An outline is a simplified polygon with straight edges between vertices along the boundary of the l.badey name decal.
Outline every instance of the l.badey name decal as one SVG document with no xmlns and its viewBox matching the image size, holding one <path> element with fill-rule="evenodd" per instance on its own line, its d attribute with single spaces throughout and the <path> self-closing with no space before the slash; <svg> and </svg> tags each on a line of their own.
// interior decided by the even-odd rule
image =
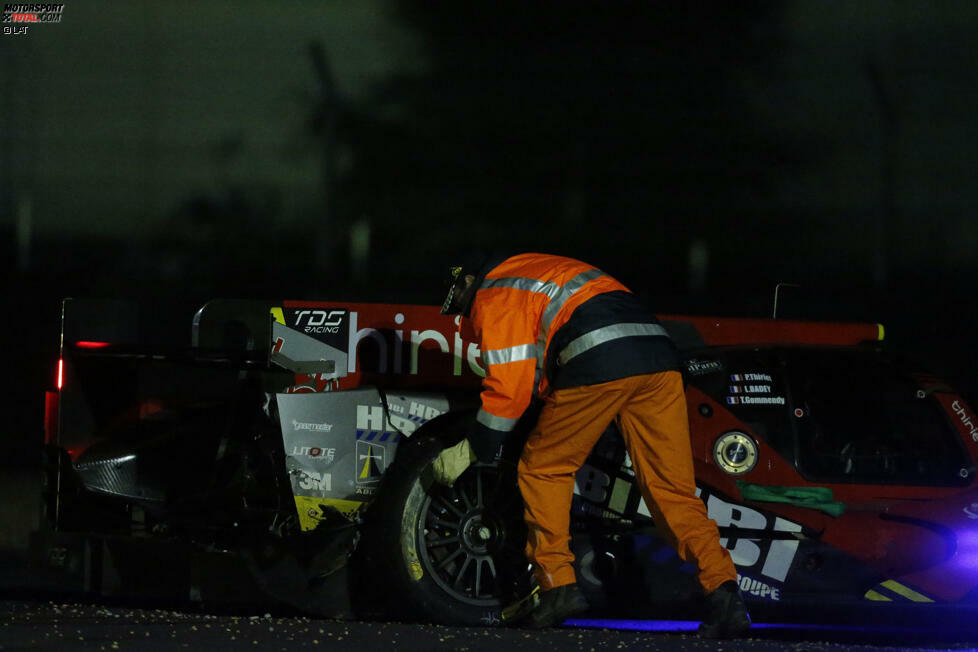
<svg viewBox="0 0 978 652">
<path fill-rule="evenodd" d="M 729 405 L 785 405 L 785 397 L 773 394 L 773 379 L 771 375 L 766 373 L 746 373 L 742 374 L 730 374 L 731 383 L 728 387 L 728 395 L 725 402 Z"/>
</svg>

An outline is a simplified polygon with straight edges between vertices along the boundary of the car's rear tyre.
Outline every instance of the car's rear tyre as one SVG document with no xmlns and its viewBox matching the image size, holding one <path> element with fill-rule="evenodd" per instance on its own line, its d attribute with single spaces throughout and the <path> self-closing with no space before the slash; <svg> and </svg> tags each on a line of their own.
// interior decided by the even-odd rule
<svg viewBox="0 0 978 652">
<path fill-rule="evenodd" d="M 500 625 L 502 608 L 527 592 L 531 578 L 523 551 L 526 536 L 522 518 L 522 501 L 516 484 L 515 464 L 503 461 L 492 465 L 474 464 L 450 488 L 433 482 L 429 466 L 445 446 L 456 442 L 422 429 L 399 448 L 395 463 L 388 469 L 380 495 L 369 510 L 366 543 L 375 567 L 381 570 L 376 580 L 384 583 L 388 604 L 396 616 L 448 624 Z"/>
</svg>

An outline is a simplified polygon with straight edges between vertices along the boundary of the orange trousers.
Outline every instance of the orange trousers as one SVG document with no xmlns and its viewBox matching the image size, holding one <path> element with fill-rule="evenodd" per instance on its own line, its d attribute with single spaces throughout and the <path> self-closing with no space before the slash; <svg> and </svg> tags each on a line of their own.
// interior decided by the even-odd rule
<svg viewBox="0 0 978 652">
<path fill-rule="evenodd" d="M 648 375 L 635 376 L 600 384 L 557 390 L 547 397 L 537 424 L 526 442 L 518 468 L 518 481 L 524 500 L 528 538 L 526 552 L 542 590 L 576 582 L 569 542 L 570 511 L 576 473 L 610 422 L 616 417 L 643 496 L 657 526 L 682 559 L 698 565 L 698 579 L 707 594 L 727 580 L 738 580 L 729 552 L 720 545 L 716 523 L 708 518 L 704 503 L 696 497 L 686 402 L 680 372 L 671 371 Z"/>
</svg>

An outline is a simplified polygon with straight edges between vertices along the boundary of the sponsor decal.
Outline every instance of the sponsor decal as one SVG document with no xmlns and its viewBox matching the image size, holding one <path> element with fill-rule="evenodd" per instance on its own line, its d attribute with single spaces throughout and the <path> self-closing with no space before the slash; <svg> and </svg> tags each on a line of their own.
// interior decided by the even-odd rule
<svg viewBox="0 0 978 652">
<path fill-rule="evenodd" d="M 761 581 L 742 574 L 738 574 L 738 583 L 742 592 L 765 599 L 776 601 L 781 601 L 780 588 L 772 586 Z"/>
<path fill-rule="evenodd" d="M 470 383 L 486 375 L 481 360 L 481 351 L 467 322 L 442 315 L 432 306 L 402 306 L 379 304 L 348 304 L 344 306 L 302 306 L 271 308 L 271 314 L 284 330 L 293 331 L 331 348 L 325 350 L 284 334 L 274 333 L 273 350 L 294 361 L 336 360 L 335 373 L 340 377 L 357 373 L 371 374 L 424 375 L 434 378 L 463 376 Z"/>
<path fill-rule="evenodd" d="M 725 402 L 729 405 L 785 405 L 785 398 L 780 396 L 727 396 Z"/>
<path fill-rule="evenodd" d="M 368 338 L 374 342 L 379 352 L 376 372 L 383 374 L 389 373 L 417 375 L 419 371 L 419 362 L 420 352 L 426 343 L 431 342 L 437 350 L 444 354 L 452 354 L 453 363 L 452 372 L 454 376 L 462 376 L 464 359 L 472 373 L 484 378 L 486 372 L 481 363 L 481 352 L 477 343 L 473 342 L 466 344 L 457 328 L 448 337 L 441 330 L 429 329 L 421 331 L 412 329 L 406 339 L 404 329 L 394 329 L 358 328 L 359 313 L 353 310 L 350 314 L 349 340 L 347 350 L 349 352 L 348 373 L 355 373 L 357 369 L 357 358 L 358 346 L 361 341 Z M 409 350 L 408 371 L 403 369 L 405 343 Z M 403 324 L 405 319 L 404 313 L 397 313 L 394 317 L 395 324 Z M 449 337 L 453 340 L 450 346 Z M 458 326 L 459 318 L 455 318 Z M 387 364 L 390 359 L 392 365 Z"/>
<path fill-rule="evenodd" d="M 730 537 L 720 538 L 720 543 L 730 551 L 732 560 L 739 570 L 750 571 L 753 575 L 763 577 L 767 581 L 784 582 L 797 553 L 800 541 L 796 539 L 753 539 Z M 712 494 L 705 496 L 697 489 L 700 496 L 706 503 L 709 518 L 717 522 L 718 526 L 782 532 L 801 532 L 803 526 L 774 515 L 769 516 L 741 504 L 730 503 Z"/>
<path fill-rule="evenodd" d="M 308 334 L 316 333 L 319 334 L 339 334 L 341 326 L 347 311 L 340 309 L 335 309 L 331 310 L 300 310 L 295 312 L 295 329 Z"/>
<path fill-rule="evenodd" d="M 433 407 L 417 401 L 409 401 L 406 415 L 404 407 L 392 402 L 388 403 L 389 411 L 385 414 L 383 406 L 369 405 L 357 405 L 357 437 L 371 439 L 381 433 L 394 433 L 405 436 L 410 436 L 418 427 L 434 417 L 441 415 L 443 411 Z M 391 414 L 393 411 L 400 414 Z M 386 440 L 387 436 L 381 439 Z"/>
<path fill-rule="evenodd" d="M 302 431 L 331 432 L 333 425 L 325 423 L 320 423 L 300 422 L 296 420 L 292 421 L 293 428 L 297 431 Z"/>
<path fill-rule="evenodd" d="M 728 387 L 729 393 L 734 394 L 748 393 L 761 394 L 767 394 L 771 393 L 772 385 L 732 385 Z"/>
<path fill-rule="evenodd" d="M 342 308 L 330 308 L 318 309 L 309 308 L 305 309 L 283 309 L 282 314 L 282 323 L 288 330 L 274 334 L 275 340 L 273 347 L 279 353 L 298 361 L 329 360 L 336 361 L 336 372 L 341 372 L 343 366 L 348 366 L 347 349 L 350 339 L 350 311 Z M 303 341 L 301 337 L 285 339 L 282 345 L 278 345 L 278 338 L 286 338 L 286 333 L 290 330 L 306 336 L 311 340 Z M 321 350 L 321 344 L 326 344 L 326 350 Z"/>
<path fill-rule="evenodd" d="M 978 442 L 978 425 L 976 425 L 975 420 L 968 414 L 966 409 L 962 403 L 958 400 L 952 402 L 952 409 L 959 418 L 962 424 L 974 441 Z"/>
<path fill-rule="evenodd" d="M 686 362 L 686 369 L 689 374 L 693 376 L 699 376 L 722 371 L 722 365 L 719 361 L 715 360 L 700 361 L 700 360 L 693 359 Z"/>
<path fill-rule="evenodd" d="M 294 446 L 291 455 L 298 457 L 309 457 L 318 459 L 330 464 L 335 460 L 336 448 L 306 447 L 302 447 Z"/>
<path fill-rule="evenodd" d="M 746 572 L 775 588 L 785 581 L 795 559 L 800 543 L 801 525 L 776 515 L 768 515 L 739 503 L 729 502 L 697 486 L 696 494 L 706 505 L 709 518 L 715 521 L 719 527 L 759 531 L 800 533 L 789 538 L 766 537 L 751 539 L 746 532 L 742 538 L 735 535 L 719 539 L 721 543 L 729 552 L 739 572 Z M 574 509 L 588 516 L 616 519 L 633 519 L 639 516 L 651 519 L 651 513 L 633 477 L 610 473 L 586 463 L 576 472 L 574 492 L 577 496 Z"/>
<path fill-rule="evenodd" d="M 733 384 L 728 386 L 728 394 L 731 394 L 726 399 L 727 405 L 785 405 L 785 398 L 778 396 L 748 396 L 759 394 L 771 394 L 773 390 L 773 377 L 766 373 L 746 373 L 742 374 L 732 374 L 728 377 Z"/>
<path fill-rule="evenodd" d="M 380 406 L 357 405 L 357 422 L 356 426 L 358 439 L 363 438 L 371 440 L 379 436 L 381 441 L 385 441 L 391 437 L 391 433 L 397 433 L 394 437 L 395 442 L 402 436 L 410 436 L 420 424 L 410 419 L 392 414 L 385 414 L 384 408 Z"/>
<path fill-rule="evenodd" d="M 361 485 L 373 485 L 379 481 L 386 467 L 386 451 L 385 446 L 370 441 L 357 441 L 356 452 L 356 484 Z"/>
<path fill-rule="evenodd" d="M 770 383 L 774 381 L 771 375 L 762 373 L 747 373 L 745 374 L 732 374 L 730 378 L 732 382 L 765 382 Z"/>
<path fill-rule="evenodd" d="M 299 476 L 299 487 L 304 490 L 311 491 L 322 491 L 327 492 L 332 490 L 332 473 L 320 473 L 312 471 L 300 470 L 293 471 Z"/>
<path fill-rule="evenodd" d="M 777 538 L 765 537 L 756 539 L 734 536 L 721 538 L 720 543 L 728 550 L 739 573 L 751 572 L 751 579 L 763 578 L 762 583 L 768 584 L 771 590 L 784 583 L 797 554 L 800 542 L 801 525 L 775 515 L 768 515 L 742 504 L 729 502 L 697 486 L 696 493 L 706 505 L 709 518 L 715 521 L 719 527 L 759 531 L 800 533 L 793 538 Z M 651 519 L 650 511 L 642 498 L 636 513 Z M 758 584 L 757 590 L 763 595 L 765 589 Z"/>
<path fill-rule="evenodd" d="M 443 414 L 443 411 L 438 409 L 416 401 L 411 401 L 409 405 L 409 416 L 425 422 Z"/>
</svg>

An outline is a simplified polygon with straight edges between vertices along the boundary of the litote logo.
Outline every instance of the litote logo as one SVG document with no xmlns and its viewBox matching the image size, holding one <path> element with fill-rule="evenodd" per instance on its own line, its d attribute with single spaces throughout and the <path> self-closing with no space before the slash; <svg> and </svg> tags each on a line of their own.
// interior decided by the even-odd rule
<svg viewBox="0 0 978 652">
<path fill-rule="evenodd" d="M 374 484 L 379 481 L 386 467 L 386 454 L 385 447 L 372 442 L 362 441 L 357 441 L 357 484 Z"/>
</svg>

